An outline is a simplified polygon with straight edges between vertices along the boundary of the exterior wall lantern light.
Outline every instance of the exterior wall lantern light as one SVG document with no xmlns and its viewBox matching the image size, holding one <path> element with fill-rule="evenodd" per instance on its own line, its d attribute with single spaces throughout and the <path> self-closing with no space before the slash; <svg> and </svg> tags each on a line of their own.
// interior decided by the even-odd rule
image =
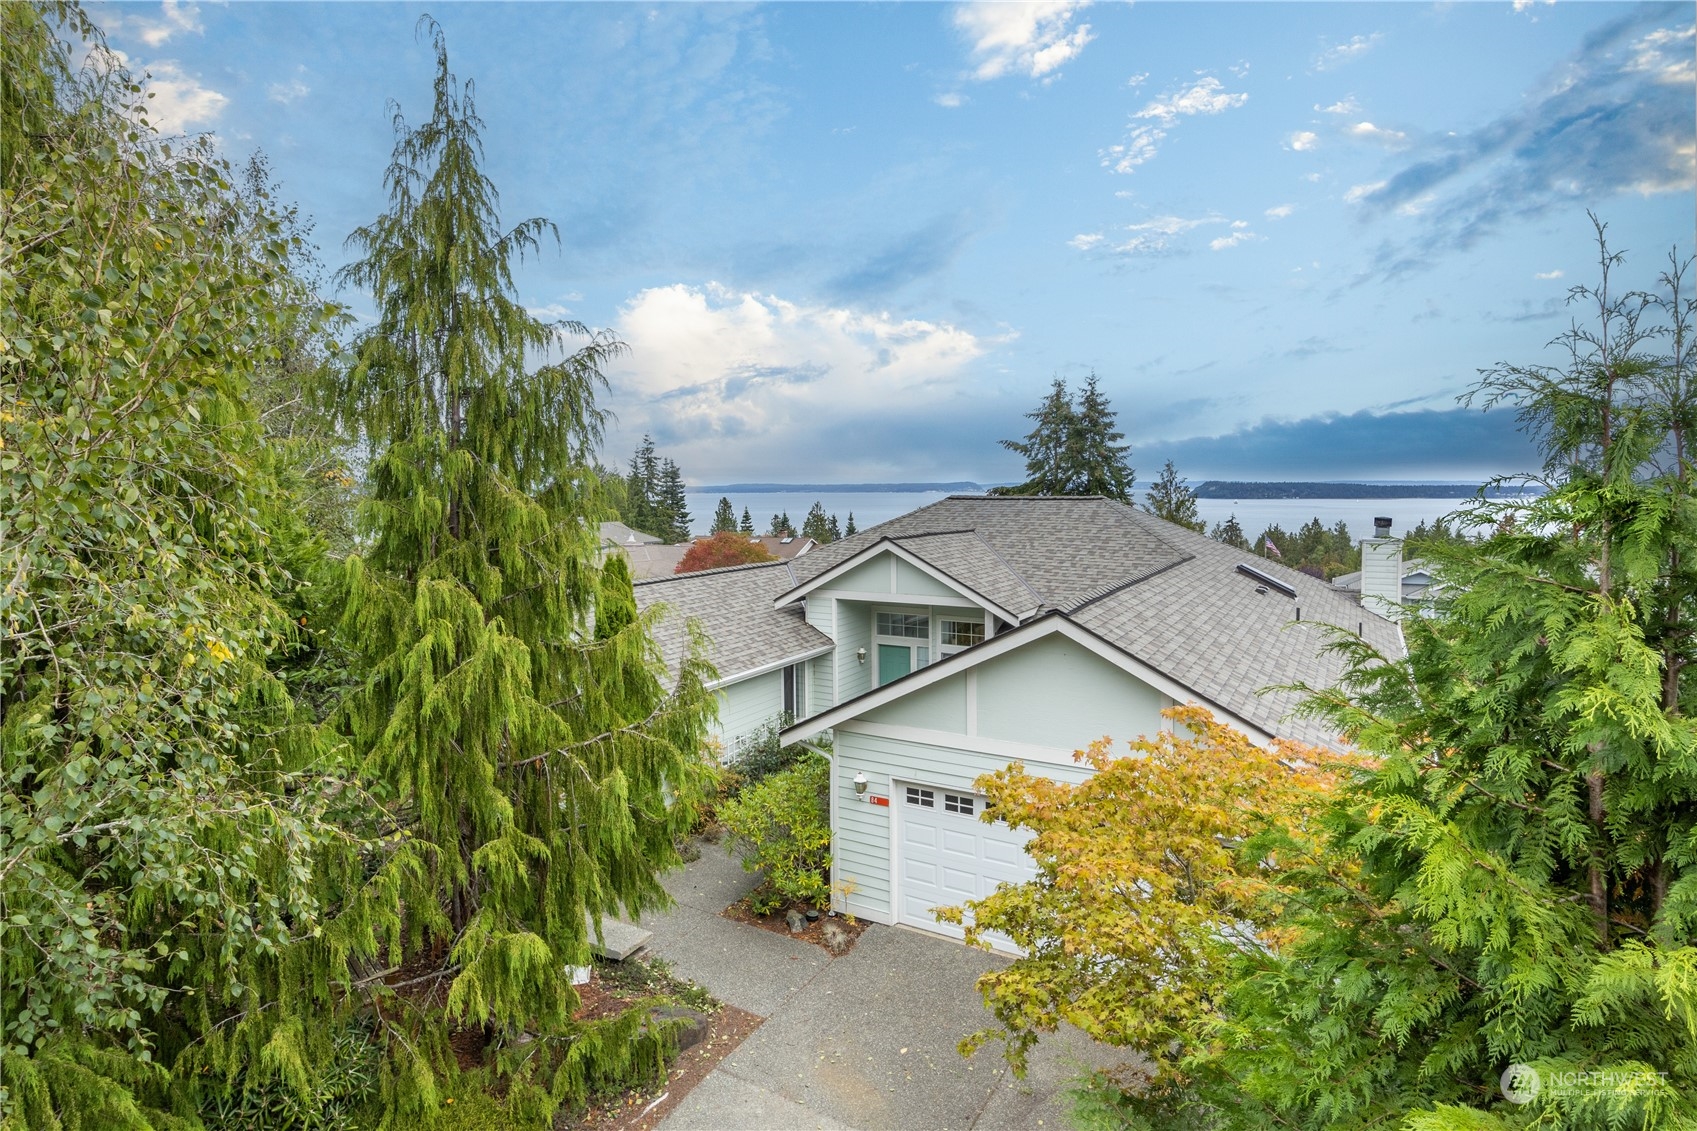
<svg viewBox="0 0 1697 1131">
<path fill-rule="evenodd" d="M 863 665 L 867 662 L 867 649 L 863 647 L 858 649 L 855 654 L 858 662 Z"/>
<path fill-rule="evenodd" d="M 858 800 L 864 801 L 867 790 L 869 785 L 869 781 L 864 773 L 858 772 L 853 779 L 853 784 Z"/>
</svg>

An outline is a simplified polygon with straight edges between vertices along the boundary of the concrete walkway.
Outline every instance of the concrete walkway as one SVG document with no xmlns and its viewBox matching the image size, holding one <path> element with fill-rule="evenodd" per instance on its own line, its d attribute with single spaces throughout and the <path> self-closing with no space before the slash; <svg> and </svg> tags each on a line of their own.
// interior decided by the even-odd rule
<svg viewBox="0 0 1697 1131">
<path fill-rule="evenodd" d="M 994 1045 L 965 1060 L 954 1049 L 960 1038 L 990 1022 L 973 984 L 979 974 L 1006 960 L 947 940 L 902 928 L 871 925 L 848 954 L 835 959 L 818 947 L 720 917 L 721 911 L 756 885 L 723 846 L 702 844 L 702 857 L 666 882 L 678 906 L 642 923 L 655 934 L 648 949 L 721 1000 L 768 1020 L 708 1076 L 660 1126 L 667 1131 L 785 1131 L 810 1128 L 920 1131 L 1066 1128 L 1064 1087 L 1086 1068 L 1110 1065 L 1127 1057 L 1069 1031 L 1044 1039 L 1035 1051 L 1026 1081 L 1014 1081 Z"/>
</svg>

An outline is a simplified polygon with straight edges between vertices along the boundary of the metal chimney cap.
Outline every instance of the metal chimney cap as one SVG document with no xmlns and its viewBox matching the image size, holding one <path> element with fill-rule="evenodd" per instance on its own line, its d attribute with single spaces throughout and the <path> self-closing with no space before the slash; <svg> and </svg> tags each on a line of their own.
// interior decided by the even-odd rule
<svg viewBox="0 0 1697 1131">
<path fill-rule="evenodd" d="M 1377 536 L 1382 537 L 1388 536 L 1393 522 L 1392 518 L 1388 517 L 1375 517 L 1374 520 L 1375 531 Z"/>
</svg>

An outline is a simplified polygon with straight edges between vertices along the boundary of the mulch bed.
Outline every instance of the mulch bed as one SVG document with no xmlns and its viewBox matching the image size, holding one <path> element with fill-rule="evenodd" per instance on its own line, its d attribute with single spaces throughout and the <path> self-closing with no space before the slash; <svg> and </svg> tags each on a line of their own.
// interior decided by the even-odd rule
<svg viewBox="0 0 1697 1131">
<path fill-rule="evenodd" d="M 763 1018 L 730 1005 L 720 1005 L 709 1017 L 707 1032 L 700 1042 L 680 1054 L 669 1067 L 666 1081 L 648 1089 L 633 1090 L 620 1096 L 599 1100 L 574 1117 L 562 1116 L 555 1121 L 555 1131 L 651 1131 L 730 1053 L 760 1026 Z M 607 1012 L 615 1012 L 620 1007 L 615 996 L 602 989 L 598 993 Z M 593 995 L 586 993 L 596 982 L 578 988 L 588 1009 Z"/>
<path fill-rule="evenodd" d="M 822 925 L 830 920 L 840 924 L 847 932 L 849 941 L 842 954 L 850 950 L 868 925 L 866 921 L 849 919 L 841 916 L 828 920 L 826 914 L 811 922 L 799 933 L 791 933 L 785 918 L 786 907 L 765 915 L 756 914 L 748 905 L 746 899 L 732 904 L 721 912 L 721 917 L 759 927 L 770 932 L 813 944 L 829 951 L 822 937 Z"/>
</svg>

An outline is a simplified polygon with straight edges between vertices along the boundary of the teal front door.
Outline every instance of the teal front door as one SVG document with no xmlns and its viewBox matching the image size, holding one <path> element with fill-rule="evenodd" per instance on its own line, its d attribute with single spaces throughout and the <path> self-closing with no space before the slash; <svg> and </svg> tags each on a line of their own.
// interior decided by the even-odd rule
<svg viewBox="0 0 1697 1131">
<path fill-rule="evenodd" d="M 911 669 L 912 655 L 911 647 L 903 645 L 878 644 L 878 673 L 879 687 L 909 673 Z"/>
</svg>

